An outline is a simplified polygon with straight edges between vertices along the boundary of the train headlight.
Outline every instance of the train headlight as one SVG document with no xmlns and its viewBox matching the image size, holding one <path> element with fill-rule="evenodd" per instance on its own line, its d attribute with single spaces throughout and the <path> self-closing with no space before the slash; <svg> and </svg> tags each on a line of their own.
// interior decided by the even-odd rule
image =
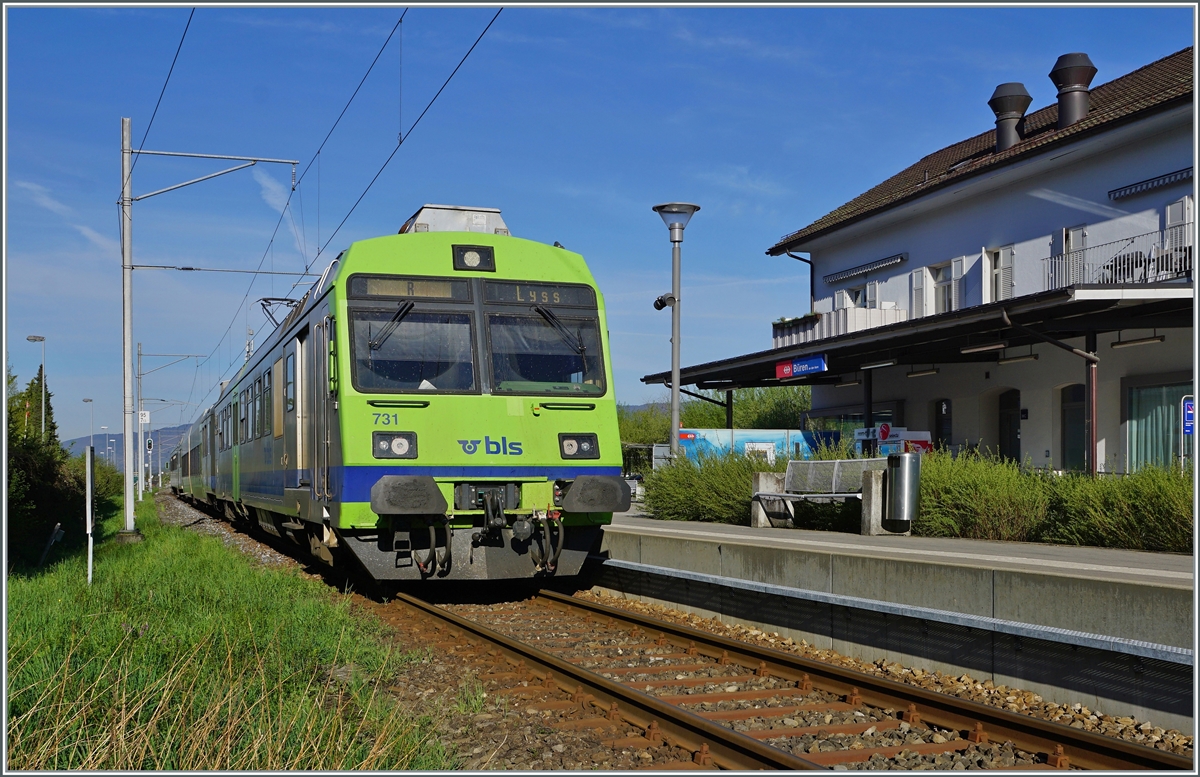
<svg viewBox="0 0 1200 777">
<path fill-rule="evenodd" d="M 412 459 L 417 458 L 417 436 L 415 432 L 383 432 L 377 431 L 373 433 L 372 444 L 374 457 L 384 459 Z"/>
<path fill-rule="evenodd" d="M 600 456 L 597 438 L 595 434 L 559 434 L 560 453 L 564 459 L 596 459 Z"/>
<path fill-rule="evenodd" d="M 456 245 L 452 246 L 453 254 L 453 265 L 455 270 L 462 271 L 482 271 L 495 272 L 495 256 L 493 247 L 483 246 Z"/>
</svg>

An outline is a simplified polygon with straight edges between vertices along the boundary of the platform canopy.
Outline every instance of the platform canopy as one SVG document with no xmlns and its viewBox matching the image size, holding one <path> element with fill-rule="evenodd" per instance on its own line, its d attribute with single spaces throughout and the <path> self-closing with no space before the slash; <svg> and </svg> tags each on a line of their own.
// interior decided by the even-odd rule
<svg viewBox="0 0 1200 777">
<path fill-rule="evenodd" d="M 682 368 L 680 385 L 722 390 L 764 386 L 833 384 L 869 365 L 896 359 L 897 365 L 940 365 L 958 363 L 996 363 L 1002 355 L 998 350 L 962 354 L 962 350 L 1005 341 L 1009 350 L 1047 342 L 1046 337 L 1059 341 L 1128 329 L 1177 328 L 1192 327 L 1194 294 L 1191 284 L 1165 283 L 1117 285 L 1079 285 L 881 326 L 824 339 L 762 351 Z M 784 361 L 824 355 L 827 370 L 780 379 L 775 366 Z M 670 371 L 646 375 L 641 380 L 647 384 L 670 384 Z"/>
</svg>

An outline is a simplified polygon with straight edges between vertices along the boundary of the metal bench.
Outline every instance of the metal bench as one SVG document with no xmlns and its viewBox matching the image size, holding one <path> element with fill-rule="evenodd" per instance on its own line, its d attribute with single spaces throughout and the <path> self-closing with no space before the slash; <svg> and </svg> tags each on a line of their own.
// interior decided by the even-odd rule
<svg viewBox="0 0 1200 777">
<path fill-rule="evenodd" d="M 811 499 L 829 499 L 862 498 L 862 481 L 864 471 L 885 471 L 887 466 L 887 457 L 841 460 L 799 460 L 789 461 L 784 480 L 784 492 L 756 492 L 751 499 L 758 501 L 769 499 L 795 501 Z"/>
</svg>

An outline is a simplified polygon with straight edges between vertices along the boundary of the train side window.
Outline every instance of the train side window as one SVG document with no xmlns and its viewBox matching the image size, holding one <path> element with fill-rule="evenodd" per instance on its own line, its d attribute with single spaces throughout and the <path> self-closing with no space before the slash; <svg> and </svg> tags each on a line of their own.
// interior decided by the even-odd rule
<svg viewBox="0 0 1200 777">
<path fill-rule="evenodd" d="M 295 359 L 294 354 L 289 354 L 286 358 L 285 396 L 286 402 L 286 410 L 290 412 L 295 410 Z"/>
<path fill-rule="evenodd" d="M 260 378 L 255 380 L 253 387 L 253 399 L 251 405 L 251 437 L 254 438 L 261 436 L 262 426 L 261 410 L 262 390 L 262 380 Z"/>
<path fill-rule="evenodd" d="M 263 375 L 262 379 L 263 385 L 263 392 L 261 405 L 262 423 L 262 431 L 264 436 L 271 436 L 273 424 L 272 401 L 272 372 L 269 368 Z"/>
<path fill-rule="evenodd" d="M 272 405 L 273 429 L 275 438 L 281 437 L 283 433 L 283 397 L 281 392 L 275 391 L 272 396 L 273 400 Z M 273 365 L 271 373 L 272 383 L 276 386 L 283 384 L 283 360 L 276 360 Z"/>
<path fill-rule="evenodd" d="M 247 439 L 247 391 L 243 390 L 239 396 L 239 441 L 244 444 Z"/>
</svg>

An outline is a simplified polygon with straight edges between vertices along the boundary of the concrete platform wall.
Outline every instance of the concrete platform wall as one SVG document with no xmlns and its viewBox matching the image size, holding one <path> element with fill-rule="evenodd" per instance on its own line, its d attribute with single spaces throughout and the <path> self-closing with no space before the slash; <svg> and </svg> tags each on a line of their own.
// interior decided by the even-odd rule
<svg viewBox="0 0 1200 777">
<path fill-rule="evenodd" d="M 1189 733 L 1193 732 L 1193 666 L 948 624 L 822 603 L 773 596 L 716 585 L 609 567 L 599 570 L 592 582 L 607 593 L 660 604 L 724 622 L 753 626 L 871 662 L 880 658 L 943 673 L 962 674 L 1028 690 L 1060 704 L 1081 703 L 1110 715 L 1127 715 Z M 1191 648 L 1192 590 L 960 566 L 647 536 L 626 532 L 606 532 L 602 552 L 610 558 L 737 579 L 931 608 Z"/>
</svg>

